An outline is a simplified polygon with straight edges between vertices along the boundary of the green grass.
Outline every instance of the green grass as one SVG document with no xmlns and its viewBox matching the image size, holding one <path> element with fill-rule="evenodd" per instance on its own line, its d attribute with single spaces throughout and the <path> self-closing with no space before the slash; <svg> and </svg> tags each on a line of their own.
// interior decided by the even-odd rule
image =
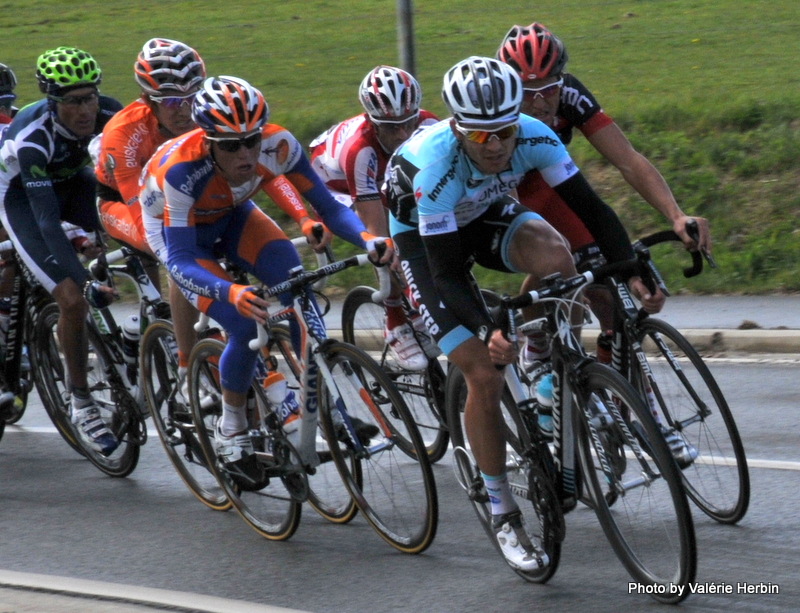
<svg viewBox="0 0 800 613">
<path fill-rule="evenodd" d="M 434 2 L 414 2 L 416 73 L 423 89 L 423 106 L 442 116 L 446 115 L 439 96 L 441 77 L 451 65 L 469 55 L 492 55 L 510 25 L 543 21 L 564 40 L 570 55 L 569 69 L 591 89 L 637 147 L 661 170 L 684 210 L 709 217 L 719 269 L 689 282 L 680 277 L 681 253 L 654 252 L 672 290 L 715 292 L 800 291 L 800 251 L 798 244 L 800 205 L 800 68 L 800 21 L 795 0 L 732 2 L 728 0 L 692 0 L 564 1 L 537 8 L 528 1 L 511 0 L 501 3 L 450 0 Z M 130 67 L 143 42 L 153 36 L 176 38 L 194 46 L 203 56 L 209 73 L 241 76 L 261 88 L 270 104 L 273 121 L 289 128 L 305 143 L 332 123 L 359 112 L 355 93 L 364 74 L 377 63 L 398 64 L 394 0 L 345 0 L 241 3 L 165 0 L 155 3 L 108 0 L 69 5 L 55 0 L 16 0 L 3 4 L 0 28 L 4 51 L 0 60 L 17 71 L 21 103 L 39 98 L 32 76 L 36 58 L 43 50 L 62 44 L 79 46 L 93 54 L 104 71 L 103 91 L 126 103 L 138 95 Z M 633 237 L 665 227 L 658 217 L 578 135 L 569 149 L 600 194 L 617 210 Z M 498 275 L 483 275 L 482 283 L 512 292 L 517 280 Z M 362 270 L 360 280 L 369 282 L 371 273 Z"/>
</svg>

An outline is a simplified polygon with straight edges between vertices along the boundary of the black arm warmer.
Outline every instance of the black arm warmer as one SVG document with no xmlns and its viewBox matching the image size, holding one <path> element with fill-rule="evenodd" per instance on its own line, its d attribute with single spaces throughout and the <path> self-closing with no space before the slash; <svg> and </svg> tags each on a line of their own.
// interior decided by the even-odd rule
<svg viewBox="0 0 800 613">
<path fill-rule="evenodd" d="M 462 253 L 458 231 L 451 233 L 421 237 L 427 253 L 428 265 L 436 288 L 444 304 L 465 327 L 486 342 L 487 334 L 497 327 L 490 318 L 480 298 L 474 292 L 471 278 L 466 265 L 467 259 Z"/>
<path fill-rule="evenodd" d="M 603 254 L 609 262 L 615 262 L 630 259 L 634 256 L 629 238 L 616 213 L 598 196 L 585 179 L 582 174 L 579 173 L 553 188 L 575 213 L 579 217 L 595 240 Z"/>
</svg>

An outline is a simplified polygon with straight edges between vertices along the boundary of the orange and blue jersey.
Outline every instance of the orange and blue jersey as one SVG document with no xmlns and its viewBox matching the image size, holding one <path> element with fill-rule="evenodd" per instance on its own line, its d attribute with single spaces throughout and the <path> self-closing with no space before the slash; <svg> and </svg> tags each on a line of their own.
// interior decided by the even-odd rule
<svg viewBox="0 0 800 613">
<path fill-rule="evenodd" d="M 255 336 L 255 322 L 240 315 L 235 308 L 231 290 L 233 283 L 216 260 L 220 254 L 264 283 L 273 285 L 286 279 L 290 269 L 300 264 L 299 257 L 284 233 L 250 198 L 260 190 L 266 192 L 276 204 L 296 221 L 308 217 L 301 196 L 305 197 L 333 233 L 362 248 L 366 248 L 364 227 L 354 213 L 336 201 L 313 171 L 299 143 L 290 133 L 279 126 L 267 124 L 263 129 L 261 149 L 254 177 L 242 185 L 232 187 L 217 170 L 202 131 L 198 129 L 166 142 L 158 149 L 145 168 L 140 196 L 147 241 L 158 258 L 167 265 L 168 272 L 195 306 L 222 324 L 230 336 L 220 364 L 223 387 L 239 392 L 246 391 L 250 378 L 244 374 L 253 371 L 256 355 L 246 344 Z M 288 296 L 280 296 L 285 304 Z"/>
</svg>

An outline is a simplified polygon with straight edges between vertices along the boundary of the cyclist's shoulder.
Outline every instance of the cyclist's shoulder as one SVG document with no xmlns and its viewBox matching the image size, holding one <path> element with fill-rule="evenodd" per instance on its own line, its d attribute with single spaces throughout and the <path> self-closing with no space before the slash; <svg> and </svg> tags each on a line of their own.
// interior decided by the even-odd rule
<svg viewBox="0 0 800 613">
<path fill-rule="evenodd" d="M 281 174 L 294 167 L 304 154 L 302 146 L 296 137 L 286 128 L 276 124 L 267 123 L 262 129 L 262 144 L 258 162 L 260 166 L 265 167 L 275 174 Z"/>
<path fill-rule="evenodd" d="M 448 167 L 451 163 L 454 156 L 458 156 L 461 152 L 456 139 L 452 132 L 449 119 L 419 129 L 404 143 L 399 147 L 394 156 L 398 161 L 401 159 L 411 163 L 419 169 L 439 166 Z"/>
<path fill-rule="evenodd" d="M 189 174 L 198 167 L 209 165 L 213 167 L 213 162 L 203 139 L 203 131 L 198 128 L 183 135 L 164 142 L 157 150 L 148 163 L 147 170 L 150 174 L 166 176 L 175 172 Z"/>
<path fill-rule="evenodd" d="M 137 147 L 143 142 L 151 139 L 158 131 L 158 123 L 156 118 L 149 107 L 140 100 L 136 100 L 115 114 L 106 124 L 103 129 L 103 145 L 114 144 L 112 139 L 125 139 L 125 143 Z M 163 139 L 159 136 L 158 141 Z M 133 139 L 128 143 L 128 139 Z"/>
</svg>

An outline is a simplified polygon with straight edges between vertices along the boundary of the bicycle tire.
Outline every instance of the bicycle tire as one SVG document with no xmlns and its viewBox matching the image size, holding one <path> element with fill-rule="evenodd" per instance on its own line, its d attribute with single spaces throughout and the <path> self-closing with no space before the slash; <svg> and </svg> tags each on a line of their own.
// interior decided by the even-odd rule
<svg viewBox="0 0 800 613">
<path fill-rule="evenodd" d="M 616 371 L 602 364 L 589 363 L 578 374 L 579 390 L 573 390 L 579 457 L 587 490 L 598 519 L 617 556 L 633 578 L 641 584 L 655 587 L 653 598 L 660 602 L 676 604 L 689 595 L 688 585 L 696 580 L 697 550 L 691 511 L 678 469 L 651 413 L 633 386 Z M 601 413 L 613 417 L 599 425 Z M 670 586 L 684 588 L 679 593 Z"/>
<path fill-rule="evenodd" d="M 188 488 L 203 504 L 216 511 L 225 511 L 231 508 L 232 504 L 220 487 L 215 476 L 210 470 L 195 431 L 195 426 L 187 399 L 183 398 L 179 388 L 177 349 L 172 322 L 165 320 L 156 320 L 149 325 L 141 339 L 140 370 L 145 399 L 156 430 L 167 456 L 178 474 Z"/>
<path fill-rule="evenodd" d="M 687 494 L 702 511 L 719 523 L 734 524 L 743 518 L 748 509 L 750 497 L 750 482 L 746 455 L 736 423 L 724 396 L 708 367 L 688 340 L 669 324 L 659 319 L 647 318 L 638 325 L 639 343 L 649 338 L 657 350 L 657 357 L 648 356 L 648 363 L 658 389 L 654 391 L 662 417 L 668 413 L 676 423 L 681 424 L 680 435 L 697 450 L 699 457 L 681 471 Z M 658 336 L 667 341 L 666 347 L 658 343 Z M 703 406 L 710 411 L 704 416 Z"/>
<path fill-rule="evenodd" d="M 187 377 L 191 408 L 196 434 L 205 455 L 207 464 L 232 505 L 248 525 L 265 538 L 278 541 L 290 538 L 296 531 L 300 523 L 302 506 L 287 489 L 283 479 L 274 477 L 262 480 L 251 488 L 244 488 L 234 480 L 230 471 L 225 468 L 217 458 L 214 446 L 214 432 L 217 421 L 222 413 L 222 395 L 219 382 L 219 359 L 226 345 L 215 339 L 204 339 L 197 343 L 190 354 Z M 259 385 L 254 379 L 253 385 Z"/>
<path fill-rule="evenodd" d="M 435 463 L 443 458 L 449 446 L 449 435 L 445 421 L 444 398 L 445 371 L 438 359 L 431 358 L 425 371 L 409 371 L 399 367 L 388 352 L 383 335 L 385 312 L 383 305 L 373 303 L 372 296 L 376 290 L 367 286 L 359 286 L 349 291 L 342 306 L 342 341 L 361 348 L 374 357 L 402 395 L 424 441 L 429 461 Z M 404 447 L 409 453 L 413 453 L 413 445 L 404 440 Z"/>
<path fill-rule="evenodd" d="M 317 422 L 320 434 L 317 438 L 317 448 L 320 464 L 315 467 L 314 474 L 308 476 L 309 487 L 308 504 L 321 516 L 332 523 L 343 524 L 350 522 L 358 513 L 358 508 L 340 476 L 325 438 L 321 422 Z M 282 326 L 272 326 L 266 352 L 274 361 L 275 369 L 282 373 L 289 383 L 289 388 L 294 390 L 297 397 L 301 397 L 300 391 L 301 385 L 299 379 L 301 370 L 292 348 L 290 331 Z M 360 485 L 360 461 L 352 456 L 350 469 Z"/>
<path fill-rule="evenodd" d="M 45 306 L 37 319 L 35 341 L 30 348 L 35 350 L 31 357 L 32 363 L 37 365 L 37 385 L 45 410 L 59 433 L 69 445 L 107 475 L 119 478 L 128 476 L 137 466 L 141 447 L 129 437 L 126 431 L 128 427 L 119 416 L 119 410 L 113 400 L 113 391 L 105 375 L 107 365 L 114 365 L 95 327 L 87 322 L 88 352 L 87 371 L 88 386 L 108 425 L 119 441 L 119 447 L 107 457 L 84 444 L 70 418 L 70 395 L 64 360 L 56 332 L 59 313 L 58 304 L 52 303 Z"/>
<path fill-rule="evenodd" d="M 320 372 L 320 415 L 328 441 L 338 441 L 330 449 L 339 472 L 365 519 L 384 540 L 402 553 L 417 554 L 428 548 L 435 538 L 438 521 L 438 499 L 433 473 L 420 435 L 403 399 L 379 365 L 362 350 L 352 345 L 333 341 L 323 346 L 323 357 L 329 370 L 335 390 L 328 386 L 332 384 Z M 357 431 L 359 442 L 357 446 L 344 426 L 344 419 L 363 422 Z M 353 453 L 359 457 L 362 475 L 361 480 L 350 471 L 350 457 Z M 399 442 L 400 438 L 411 443 L 415 452 L 413 456 L 405 452 Z M 338 402 L 334 397 L 337 391 L 340 397 Z"/>
<path fill-rule="evenodd" d="M 537 541 L 548 556 L 549 564 L 541 569 L 526 571 L 511 567 L 519 576 L 530 582 L 543 584 L 555 575 L 559 565 L 564 531 L 563 516 L 550 478 L 537 469 L 532 471 L 533 462 L 525 458 L 523 450 L 530 447 L 530 437 L 509 391 L 505 388 L 501 401 L 501 407 L 506 425 L 507 471 L 509 482 L 515 495 L 519 500 L 520 494 L 532 504 L 520 504 L 532 540 Z M 454 453 L 454 467 L 457 479 L 467 493 L 481 525 L 500 556 L 505 562 L 492 527 L 491 509 L 488 499 L 484 499 L 485 490 L 482 478 L 471 454 L 467 453 L 468 445 L 463 420 L 466 397 L 466 382 L 462 371 L 452 365 L 448 373 L 446 390 L 447 416 Z"/>
</svg>

